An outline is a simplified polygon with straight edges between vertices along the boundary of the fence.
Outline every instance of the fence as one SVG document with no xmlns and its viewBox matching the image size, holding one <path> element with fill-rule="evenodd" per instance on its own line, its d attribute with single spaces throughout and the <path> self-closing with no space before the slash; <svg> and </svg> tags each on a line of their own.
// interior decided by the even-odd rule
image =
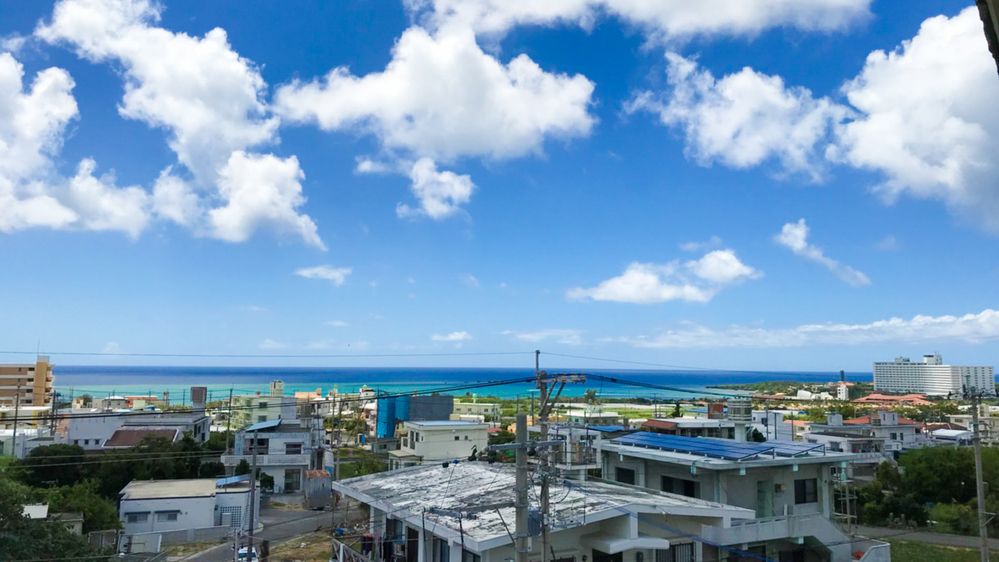
<svg viewBox="0 0 999 562">
<path fill-rule="evenodd" d="M 147 543 L 154 539 L 154 537 L 159 536 L 161 545 L 181 544 L 214 540 L 220 540 L 231 536 L 234 528 L 227 526 L 217 526 L 215 527 L 210 527 L 163 531 L 159 531 L 148 533 L 139 533 L 128 536 L 132 544 Z"/>
</svg>

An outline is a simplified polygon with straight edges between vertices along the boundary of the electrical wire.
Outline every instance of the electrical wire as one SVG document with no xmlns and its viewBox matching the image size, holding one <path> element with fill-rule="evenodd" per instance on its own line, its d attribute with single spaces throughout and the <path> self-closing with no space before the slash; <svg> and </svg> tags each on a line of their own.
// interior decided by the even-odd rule
<svg viewBox="0 0 999 562">
<path fill-rule="evenodd" d="M 276 359 L 343 358 L 385 358 L 442 357 L 485 356 L 533 355 L 535 351 L 479 352 L 448 352 L 426 353 L 393 353 L 371 354 L 205 354 L 183 353 L 125 353 L 50 351 L 20 351 L 0 350 L 0 355 L 41 355 L 58 356 L 145 357 L 168 358 L 255 358 Z"/>
</svg>

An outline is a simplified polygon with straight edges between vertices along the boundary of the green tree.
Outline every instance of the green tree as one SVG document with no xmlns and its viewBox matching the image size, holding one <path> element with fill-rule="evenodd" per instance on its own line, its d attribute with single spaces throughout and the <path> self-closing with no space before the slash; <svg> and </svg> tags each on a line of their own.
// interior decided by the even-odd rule
<svg viewBox="0 0 999 562">
<path fill-rule="evenodd" d="M 497 445 L 510 443 L 516 440 L 515 434 L 509 431 L 501 430 L 500 431 L 490 434 L 488 438 L 488 445 Z"/>
<path fill-rule="evenodd" d="M 275 483 L 274 478 L 272 475 L 265 473 L 259 473 L 259 481 L 261 489 L 272 491 L 274 488 Z"/>
<path fill-rule="evenodd" d="M 82 514 L 84 518 L 83 531 L 87 533 L 94 531 L 113 529 L 118 529 L 120 525 L 116 508 L 107 500 L 99 495 L 97 483 L 92 479 L 69 486 L 54 488 L 47 492 L 47 498 L 50 513 L 77 512 Z"/>
<path fill-rule="evenodd" d="M 60 560 L 90 557 L 98 553 L 89 543 L 85 537 L 72 534 L 63 524 L 46 520 L 32 520 L 23 516 L 23 506 L 28 502 L 31 492 L 27 487 L 9 478 L 0 478 L 0 556 L 0 560 L 56 559 Z"/>
<path fill-rule="evenodd" d="M 93 403 L 93 397 L 89 394 L 84 394 L 80 396 L 81 403 L 83 407 L 88 408 L 92 407 Z"/>
<path fill-rule="evenodd" d="M 587 389 L 583 395 L 584 401 L 587 403 L 593 404 L 597 402 L 597 397 L 598 391 L 595 389 Z"/>
<path fill-rule="evenodd" d="M 74 484 L 81 481 L 84 477 L 84 450 L 80 447 L 75 445 L 56 444 L 33 449 L 18 465 L 23 482 L 28 485 L 34 487 L 65 486 Z"/>
<path fill-rule="evenodd" d="M 242 475 L 249 474 L 251 470 L 250 466 L 245 458 L 240 460 L 236 467 L 234 471 L 234 475 Z"/>
</svg>

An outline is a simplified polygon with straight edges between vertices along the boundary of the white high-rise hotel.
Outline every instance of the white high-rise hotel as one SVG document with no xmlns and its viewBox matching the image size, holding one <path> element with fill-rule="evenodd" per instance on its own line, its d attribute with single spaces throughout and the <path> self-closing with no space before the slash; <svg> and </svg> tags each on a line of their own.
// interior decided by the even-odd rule
<svg viewBox="0 0 999 562">
<path fill-rule="evenodd" d="M 940 354 L 923 355 L 923 362 L 912 362 L 906 357 L 898 357 L 892 362 L 877 362 L 873 363 L 874 385 L 876 391 L 896 392 L 909 392 L 930 395 L 962 395 L 964 389 L 976 389 L 980 392 L 991 394 L 995 392 L 994 368 L 990 366 L 960 366 L 944 365 Z"/>
</svg>

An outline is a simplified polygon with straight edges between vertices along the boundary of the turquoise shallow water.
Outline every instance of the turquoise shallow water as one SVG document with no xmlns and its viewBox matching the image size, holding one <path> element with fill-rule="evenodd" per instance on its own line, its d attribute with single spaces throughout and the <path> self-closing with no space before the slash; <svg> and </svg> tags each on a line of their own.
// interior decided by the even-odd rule
<svg viewBox="0 0 999 562">
<path fill-rule="evenodd" d="M 530 378 L 534 371 L 521 369 L 401 368 L 176 367 L 80 366 L 57 366 L 54 371 L 56 390 L 65 396 L 87 393 L 98 397 L 113 394 L 143 395 L 169 392 L 172 400 L 185 400 L 191 386 L 206 386 L 212 399 L 220 399 L 232 390 L 236 395 L 268 391 L 269 380 L 279 379 L 285 382 L 285 393 L 321 389 L 324 394 L 335 387 L 342 392 L 353 392 L 365 386 L 387 392 L 427 391 L 457 385 Z M 685 391 L 651 389 L 591 380 L 583 384 L 568 384 L 562 396 L 581 396 L 587 389 L 595 389 L 604 397 L 692 398 L 719 391 L 708 386 L 720 384 L 733 384 L 774 380 L 794 380 L 804 382 L 830 382 L 839 379 L 839 373 L 789 372 L 618 370 L 594 369 L 586 373 L 637 382 L 681 388 Z M 490 395 L 511 398 L 530 395 L 534 384 L 520 382 L 466 391 L 482 396 Z M 871 381 L 872 373 L 847 373 L 849 381 Z M 465 389 L 453 393 L 464 394 Z"/>
</svg>

